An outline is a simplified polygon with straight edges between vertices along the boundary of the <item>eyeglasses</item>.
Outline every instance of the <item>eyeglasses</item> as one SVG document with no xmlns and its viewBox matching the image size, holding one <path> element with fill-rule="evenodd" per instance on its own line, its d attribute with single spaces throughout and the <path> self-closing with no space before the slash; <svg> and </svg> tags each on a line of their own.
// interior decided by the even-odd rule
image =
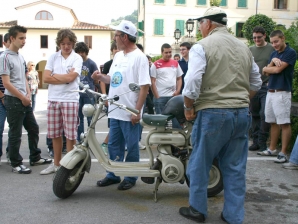
<svg viewBox="0 0 298 224">
<path fill-rule="evenodd" d="M 188 49 L 186 49 L 180 49 L 180 51 L 184 51 Z"/>
<path fill-rule="evenodd" d="M 31 64 L 31 66 L 36 66 L 32 64 Z"/>
<path fill-rule="evenodd" d="M 121 36 L 123 36 L 123 34 L 114 34 L 114 37 Z"/>
<path fill-rule="evenodd" d="M 253 39 L 260 39 L 264 36 L 254 36 Z"/>
</svg>

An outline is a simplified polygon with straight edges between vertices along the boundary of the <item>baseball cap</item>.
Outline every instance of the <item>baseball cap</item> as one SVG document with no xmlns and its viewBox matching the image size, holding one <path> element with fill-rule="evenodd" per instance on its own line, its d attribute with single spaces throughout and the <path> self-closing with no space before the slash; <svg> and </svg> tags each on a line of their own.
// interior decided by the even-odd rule
<svg viewBox="0 0 298 224">
<path fill-rule="evenodd" d="M 224 10 L 223 10 L 219 7 L 209 7 L 211 8 L 207 9 L 203 15 L 203 16 L 200 17 L 195 20 L 197 20 L 199 21 L 205 18 L 218 23 L 225 25 L 227 25 L 227 16 Z"/>
<path fill-rule="evenodd" d="M 134 37 L 137 37 L 137 29 L 133 23 L 129 21 L 125 20 L 122 20 L 120 24 L 117 26 L 110 26 L 112 29 L 121 31 Z"/>
</svg>

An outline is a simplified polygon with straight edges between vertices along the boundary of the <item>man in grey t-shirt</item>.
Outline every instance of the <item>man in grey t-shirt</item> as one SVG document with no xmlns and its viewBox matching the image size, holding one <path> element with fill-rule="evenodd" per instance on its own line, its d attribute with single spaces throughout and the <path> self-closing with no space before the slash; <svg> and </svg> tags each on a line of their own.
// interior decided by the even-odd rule
<svg viewBox="0 0 298 224">
<path fill-rule="evenodd" d="M 23 57 L 18 52 L 25 44 L 27 28 L 17 25 L 9 28 L 10 45 L 9 49 L 2 53 L 0 57 L 0 73 L 5 89 L 5 95 L 4 102 L 7 112 L 7 120 L 9 124 L 10 131 L 9 132 L 9 155 L 13 172 L 23 174 L 27 174 L 32 173 L 30 169 L 23 165 L 22 161 L 23 159 L 19 152 L 22 134 L 22 125 L 28 131 L 28 140 L 30 152 L 30 165 L 37 165 L 51 163 L 52 160 L 40 158 L 41 150 L 37 147 L 39 139 L 39 127 L 34 116 L 31 105 L 31 93 L 27 81 L 25 71 L 25 62 Z"/>
<path fill-rule="evenodd" d="M 264 113 L 265 109 L 265 105 L 268 88 L 267 88 L 269 77 L 262 75 L 262 86 L 255 96 L 251 99 L 250 104 L 250 111 L 252 114 L 252 125 L 251 129 L 252 133 L 253 143 L 249 148 L 250 151 L 263 151 L 267 149 L 267 144 L 266 146 L 267 139 L 269 135 L 270 124 L 265 122 L 265 115 Z M 274 49 L 271 44 L 265 41 L 266 35 L 264 28 L 257 25 L 253 30 L 253 40 L 255 44 L 254 46 L 250 47 L 253 56 L 256 63 L 259 67 L 260 74 L 262 74 L 262 70 L 268 63 L 270 56 Z"/>
</svg>

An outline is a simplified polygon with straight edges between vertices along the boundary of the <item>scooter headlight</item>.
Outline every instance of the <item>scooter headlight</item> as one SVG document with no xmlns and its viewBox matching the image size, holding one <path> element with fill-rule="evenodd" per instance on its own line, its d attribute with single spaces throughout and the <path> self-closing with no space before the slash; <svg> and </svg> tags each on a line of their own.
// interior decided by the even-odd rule
<svg viewBox="0 0 298 224">
<path fill-rule="evenodd" d="M 95 107 L 93 105 L 89 104 L 85 104 L 82 109 L 82 112 L 85 117 L 92 117 L 95 111 Z"/>
</svg>

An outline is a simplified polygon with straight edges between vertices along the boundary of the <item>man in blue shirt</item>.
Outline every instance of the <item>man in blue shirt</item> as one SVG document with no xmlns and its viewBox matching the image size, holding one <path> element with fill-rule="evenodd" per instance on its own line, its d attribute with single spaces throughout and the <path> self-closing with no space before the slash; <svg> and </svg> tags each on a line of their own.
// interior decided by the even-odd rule
<svg viewBox="0 0 298 224">
<path fill-rule="evenodd" d="M 80 78 L 80 82 L 84 84 L 85 85 L 89 85 L 90 89 L 95 90 L 94 80 L 91 77 L 94 71 L 98 70 L 98 68 L 95 62 L 89 58 L 88 57 L 89 49 L 87 45 L 83 42 L 80 42 L 75 45 L 75 52 L 79 54 L 82 57 L 83 61 L 82 69 Z M 79 111 L 78 113 L 80 121 L 78 128 L 77 135 L 77 141 L 80 141 L 80 136 L 84 131 L 84 117 L 82 111 L 82 107 L 86 104 L 94 104 L 94 100 L 93 100 L 92 96 L 88 96 L 88 95 L 84 93 L 80 93 L 79 106 Z M 89 127 L 91 122 L 92 117 L 88 117 L 87 119 L 88 125 Z"/>
<path fill-rule="evenodd" d="M 178 62 L 183 72 L 182 79 L 182 85 L 180 93 L 182 93 L 182 91 L 184 87 L 184 78 L 187 72 L 188 68 L 189 51 L 191 47 L 190 43 L 186 42 L 182 42 L 184 43 L 180 44 L 180 52 L 182 56 L 182 57 Z"/>
<path fill-rule="evenodd" d="M 269 76 L 268 92 L 266 100 L 265 113 L 265 121 L 271 124 L 271 141 L 268 149 L 258 153 L 258 155 L 272 156 L 277 154 L 276 146 L 280 133 L 280 126 L 282 130 L 282 147 L 281 152 L 278 153 L 277 158 L 274 162 L 279 163 L 283 163 L 288 161 L 286 154 L 286 152 L 291 136 L 290 116 L 291 104 L 291 94 L 293 77 L 294 65 L 295 65 L 297 56 L 295 50 L 291 48 L 286 44 L 283 32 L 279 30 L 275 30 L 270 35 L 270 41 L 275 50 L 271 55 L 268 66 L 263 68 L 263 73 Z"/>
</svg>

